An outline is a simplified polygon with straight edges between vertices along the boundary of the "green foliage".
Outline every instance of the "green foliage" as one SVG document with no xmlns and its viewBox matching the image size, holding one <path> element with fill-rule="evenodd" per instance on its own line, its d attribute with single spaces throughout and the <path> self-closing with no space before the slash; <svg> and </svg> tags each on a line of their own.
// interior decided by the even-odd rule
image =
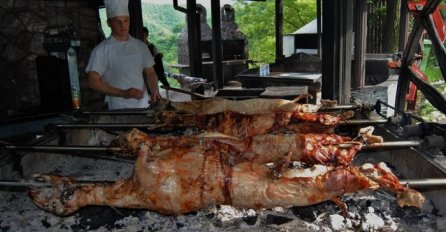
<svg viewBox="0 0 446 232">
<path fill-rule="evenodd" d="M 161 5 L 145 3 L 142 3 L 143 21 L 144 26 L 148 28 L 150 33 L 149 40 L 157 46 L 164 56 L 163 60 L 166 72 L 176 72 L 176 70 L 171 70 L 168 64 L 173 64 L 177 63 L 178 54 L 177 51 L 177 47 L 179 35 L 185 26 L 185 14 L 175 10 L 171 4 Z"/>
<path fill-rule="evenodd" d="M 271 63 L 275 61 L 275 1 L 253 2 L 237 0 L 234 5 L 236 20 L 242 32 L 247 36 L 248 40 L 250 59 L 267 63 Z M 173 64 L 177 63 L 177 45 L 179 36 L 181 32 L 185 27 L 185 14 L 175 10 L 171 4 L 161 5 L 146 3 L 142 2 L 143 21 L 144 25 L 149 28 L 150 34 L 150 39 L 164 55 L 164 62 L 166 71 L 171 72 L 176 72 L 176 70 L 170 70 L 168 64 Z M 313 0 L 283 0 L 283 33 L 288 34 L 292 33 L 309 22 L 316 18 L 316 2 Z M 103 29 L 106 36 L 109 36 L 110 30 L 106 23 L 105 10 L 101 10 L 100 15 Z"/>
<path fill-rule="evenodd" d="M 427 57 L 423 57 L 423 59 L 428 59 L 427 62 L 425 73 L 427 75 L 429 82 L 434 82 L 438 81 L 442 79 L 442 74 L 438 64 L 437 58 L 435 54 L 435 50 L 432 48 L 431 48 L 429 53 L 423 55 L 427 55 Z"/>
<path fill-rule="evenodd" d="M 237 0 L 234 5 L 236 21 L 239 26 L 241 31 L 246 34 L 249 42 L 249 49 L 250 59 L 261 62 L 270 63 L 274 62 L 275 58 L 275 1 L 255 2 L 249 2 L 241 0 Z M 309 22 L 316 18 L 316 2 L 311 0 L 283 0 L 283 33 L 286 34 L 292 33 Z"/>
</svg>

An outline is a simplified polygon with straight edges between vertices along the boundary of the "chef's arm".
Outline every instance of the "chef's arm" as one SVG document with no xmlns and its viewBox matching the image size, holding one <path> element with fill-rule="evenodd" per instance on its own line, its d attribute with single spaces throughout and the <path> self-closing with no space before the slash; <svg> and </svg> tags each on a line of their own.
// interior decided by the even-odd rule
<svg viewBox="0 0 446 232">
<path fill-rule="evenodd" d="M 152 67 L 144 69 L 144 74 L 145 82 L 147 87 L 150 91 L 151 95 L 151 102 L 157 102 L 160 98 L 160 96 L 158 86 L 158 78 L 155 70 L 152 65 Z"/>
<path fill-rule="evenodd" d="M 88 84 L 90 88 L 96 91 L 106 95 L 125 98 L 131 98 L 140 99 L 143 97 L 143 93 L 141 90 L 134 88 L 130 88 L 126 90 L 116 88 L 110 85 L 103 81 L 100 74 L 94 71 L 90 71 L 89 73 L 88 71 Z"/>
</svg>

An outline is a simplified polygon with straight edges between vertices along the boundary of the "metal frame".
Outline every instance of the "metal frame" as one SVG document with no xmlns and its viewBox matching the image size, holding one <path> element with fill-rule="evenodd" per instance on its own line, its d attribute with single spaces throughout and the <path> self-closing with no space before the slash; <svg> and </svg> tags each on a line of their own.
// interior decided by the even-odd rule
<svg viewBox="0 0 446 232">
<path fill-rule="evenodd" d="M 417 11 L 414 15 L 414 24 L 405 49 L 401 65 L 400 75 L 398 80 L 396 104 L 396 108 L 401 111 L 405 111 L 406 95 L 409 89 L 409 83 L 412 82 L 424 95 L 429 102 L 436 108 L 443 113 L 446 114 L 446 98 L 437 90 L 423 79 L 418 70 L 413 65 L 418 47 L 418 44 L 423 34 L 425 29 L 432 41 L 436 56 L 444 78 L 446 78 L 446 50 L 443 45 L 437 29 L 438 22 L 434 21 L 433 15 L 437 9 L 438 5 L 443 1 L 439 0 L 425 1 L 425 5 L 421 8 L 417 8 Z M 411 4 L 410 0 L 407 4 Z"/>
</svg>

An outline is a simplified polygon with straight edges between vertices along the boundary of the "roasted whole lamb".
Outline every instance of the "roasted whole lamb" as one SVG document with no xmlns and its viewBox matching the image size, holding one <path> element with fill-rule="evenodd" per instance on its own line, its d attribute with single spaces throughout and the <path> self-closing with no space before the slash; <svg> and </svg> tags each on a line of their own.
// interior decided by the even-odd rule
<svg viewBox="0 0 446 232">
<path fill-rule="evenodd" d="M 345 120 L 353 116 L 350 111 L 340 115 L 335 115 L 328 113 L 310 113 L 290 111 L 279 111 L 262 114 L 245 114 L 232 111 L 226 111 L 213 114 L 177 114 L 171 111 L 166 111 L 157 116 L 153 122 L 155 125 L 150 130 L 171 130 L 174 128 L 196 128 L 203 130 L 217 132 L 232 136 L 241 137 L 247 137 L 269 133 L 279 130 L 284 130 L 302 133 L 332 133 L 334 128 L 340 121 Z"/>
<path fill-rule="evenodd" d="M 205 100 L 197 100 L 186 102 L 173 102 L 166 99 L 162 99 L 157 103 L 151 106 L 149 110 L 149 115 L 157 114 L 166 111 L 172 111 L 178 114 L 214 114 L 229 111 L 246 114 L 262 114 L 277 111 L 282 111 L 303 112 L 312 113 L 317 112 L 321 105 L 307 104 L 302 104 L 296 102 L 300 99 L 298 98 L 292 101 L 280 99 L 267 99 L 261 98 L 241 100 L 236 101 L 219 98 L 212 98 Z"/>
<path fill-rule="evenodd" d="M 246 161 L 262 164 L 284 160 L 295 161 L 301 161 L 311 165 L 314 164 L 321 164 L 330 166 L 349 165 L 357 153 L 362 148 L 362 143 L 353 140 L 349 137 L 332 134 L 273 134 L 259 135 L 248 138 L 241 139 L 219 133 L 205 133 L 197 135 L 169 136 L 155 136 L 149 135 L 137 129 L 132 129 L 120 135 L 111 142 L 111 146 L 120 146 L 123 150 L 121 156 L 136 158 L 139 145 L 144 142 L 149 146 L 151 150 L 177 149 L 183 147 L 191 147 L 197 145 L 201 145 L 218 150 L 225 150 L 228 154 L 226 158 L 229 162 L 234 164 Z"/>
<path fill-rule="evenodd" d="M 222 161 L 222 153 L 214 149 L 207 150 L 205 146 L 195 146 L 187 148 L 165 150 L 152 154 L 147 145 L 142 145 L 135 166 L 134 173 L 129 179 L 119 180 L 113 183 L 93 184 L 77 184 L 75 180 L 67 177 L 47 176 L 38 177 L 51 183 L 53 187 L 33 188 L 28 189 L 30 196 L 35 203 L 43 209 L 57 215 L 69 215 L 88 205 L 102 205 L 153 210 L 163 214 L 175 215 L 203 209 L 211 205 L 227 204 L 239 207 L 260 209 L 281 206 L 306 206 L 324 201 L 331 200 L 343 207 L 339 197 L 345 194 L 368 189 L 376 189 L 382 187 L 396 193 L 399 206 L 412 206 L 421 207 L 425 197 L 413 190 L 405 188 L 384 164 L 371 165 L 367 164 L 360 167 L 351 166 L 338 168 L 316 165 L 309 169 L 286 169 L 281 177 L 275 178 L 268 167 L 250 162 L 244 162 L 231 166 Z"/>
</svg>

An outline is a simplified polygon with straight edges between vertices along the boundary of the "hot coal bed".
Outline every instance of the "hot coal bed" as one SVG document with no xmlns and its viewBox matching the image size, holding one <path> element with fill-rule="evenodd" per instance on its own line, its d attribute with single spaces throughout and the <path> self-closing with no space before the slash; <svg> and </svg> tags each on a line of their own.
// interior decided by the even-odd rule
<svg viewBox="0 0 446 232">
<path fill-rule="evenodd" d="M 382 190 L 369 191 L 345 195 L 341 199 L 347 204 L 349 217 L 342 216 L 341 210 L 333 203 L 328 201 L 305 207 L 276 208 L 263 210 L 243 209 L 225 205 L 213 206 L 196 212 L 173 216 L 167 216 L 148 210 L 136 210 L 110 207 L 88 206 L 71 216 L 59 217 L 42 210 L 33 203 L 23 188 L 2 187 L 0 194 L 0 227 L 2 231 L 168 231 L 446 231 L 446 220 L 443 215 L 445 205 L 436 204 L 430 199 L 427 191 L 427 200 L 422 209 L 407 207 L 401 208 L 397 206 L 395 196 Z M 77 156 L 34 152 L 13 152 L 1 160 L 1 179 L 31 179 L 34 173 L 50 173 L 66 176 L 72 176 L 79 180 L 114 180 L 127 178 L 132 174 L 134 166 L 132 162 L 98 159 Z M 416 154 L 408 158 L 408 153 L 418 153 L 411 149 L 401 149 L 396 151 L 362 152 L 355 159 L 355 164 L 382 162 L 386 162 L 400 178 L 406 178 L 403 168 L 398 165 L 399 159 L 414 163 L 418 162 L 418 166 L 430 164 L 427 162 L 421 163 L 422 155 Z M 66 145 L 106 145 L 116 136 L 117 132 L 95 129 L 73 130 L 58 136 L 45 138 L 45 144 L 57 144 L 62 139 Z M 425 166 L 423 170 L 435 169 L 435 166 Z M 301 165 L 295 161 L 292 165 L 297 168 Z M 195 131 L 186 131 L 187 134 Z"/>
</svg>

